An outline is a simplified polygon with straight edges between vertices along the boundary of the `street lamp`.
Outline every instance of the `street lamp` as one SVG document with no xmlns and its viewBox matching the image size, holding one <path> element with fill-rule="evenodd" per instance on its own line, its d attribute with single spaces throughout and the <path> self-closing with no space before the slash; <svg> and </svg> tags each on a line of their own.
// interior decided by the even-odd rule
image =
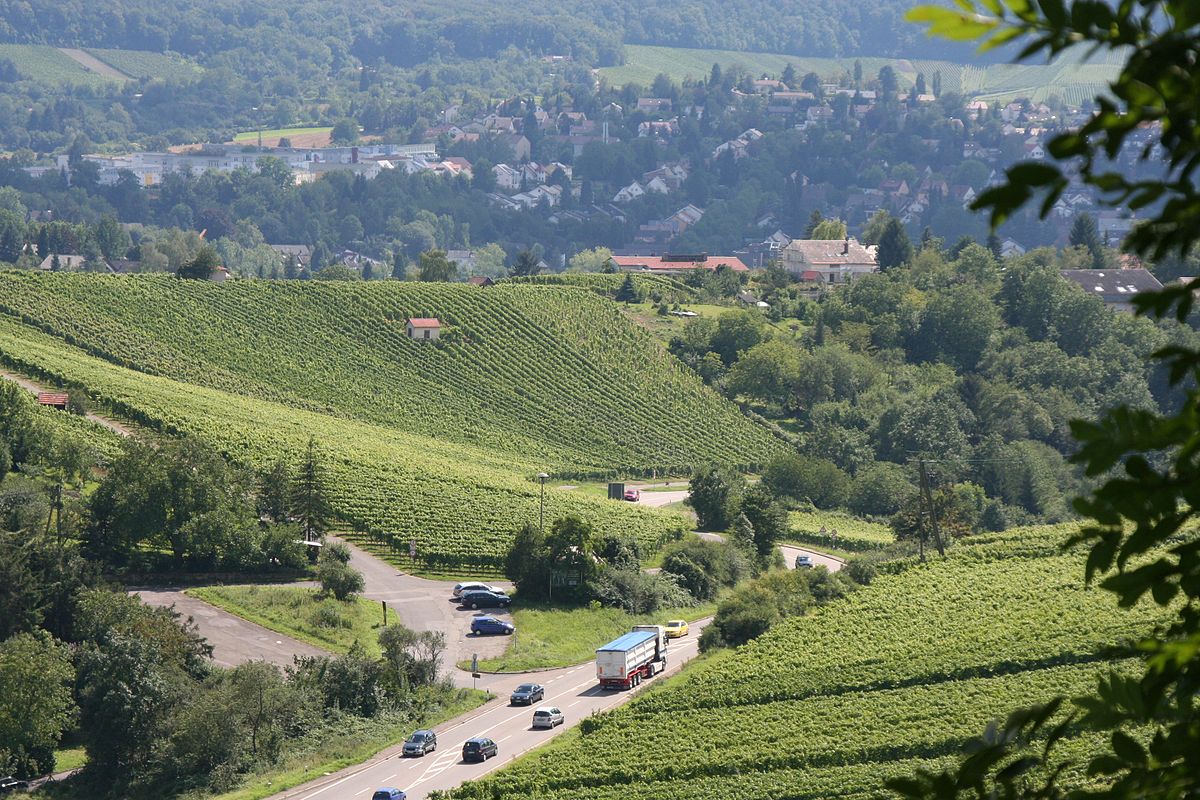
<svg viewBox="0 0 1200 800">
<path fill-rule="evenodd" d="M 540 534 L 544 535 L 544 491 L 545 483 L 549 476 L 546 472 L 539 472 L 537 476 L 540 483 L 539 523 L 539 530 Z M 553 563 L 550 564 L 549 574 L 548 597 L 552 599 L 553 573 Z"/>
<path fill-rule="evenodd" d="M 544 534 L 544 489 L 546 480 L 551 476 L 544 472 L 540 472 L 537 476 L 540 483 L 540 496 L 539 519 L 539 528 Z"/>
</svg>

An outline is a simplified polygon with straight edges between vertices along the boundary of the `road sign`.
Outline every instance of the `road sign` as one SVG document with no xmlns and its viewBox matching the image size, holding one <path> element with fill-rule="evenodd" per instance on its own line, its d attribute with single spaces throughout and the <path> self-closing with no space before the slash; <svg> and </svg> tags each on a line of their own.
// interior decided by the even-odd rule
<svg viewBox="0 0 1200 800">
<path fill-rule="evenodd" d="M 415 558 L 416 556 L 417 544 L 415 540 L 410 540 L 409 545 L 409 558 Z"/>
<path fill-rule="evenodd" d="M 478 672 L 478 655 L 473 653 L 472 658 L 472 666 L 471 670 L 473 674 Z"/>
</svg>

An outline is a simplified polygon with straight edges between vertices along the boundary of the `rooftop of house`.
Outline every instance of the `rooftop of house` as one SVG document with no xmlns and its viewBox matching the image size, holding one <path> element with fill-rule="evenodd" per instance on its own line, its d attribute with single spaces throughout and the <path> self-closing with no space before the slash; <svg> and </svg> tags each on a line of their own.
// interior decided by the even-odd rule
<svg viewBox="0 0 1200 800">
<path fill-rule="evenodd" d="M 1060 270 L 1062 277 L 1079 285 L 1086 291 L 1093 294 L 1109 297 L 1131 297 L 1141 292 L 1160 290 L 1162 285 L 1153 274 L 1144 269 L 1096 270 L 1092 269 L 1074 270 Z"/>
<path fill-rule="evenodd" d="M 797 239 L 788 244 L 786 249 L 800 254 L 805 263 L 822 266 L 838 266 L 852 264 L 876 264 L 876 255 L 874 249 L 863 245 L 852 237 L 845 239 L 823 240 Z"/>
<path fill-rule="evenodd" d="M 749 269 L 739 258 L 731 256 L 715 256 L 701 254 L 693 256 L 670 256 L 615 255 L 611 258 L 618 268 L 629 270 L 664 271 L 673 271 L 703 268 L 713 270 L 720 266 L 727 266 L 738 272 L 745 272 Z"/>
<path fill-rule="evenodd" d="M 407 324 L 414 328 L 439 328 L 441 324 L 437 318 L 410 318 Z"/>
</svg>

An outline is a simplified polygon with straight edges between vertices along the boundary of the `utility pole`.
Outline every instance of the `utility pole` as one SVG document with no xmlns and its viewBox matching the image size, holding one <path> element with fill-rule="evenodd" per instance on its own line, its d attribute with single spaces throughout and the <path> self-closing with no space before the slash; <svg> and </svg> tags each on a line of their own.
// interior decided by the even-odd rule
<svg viewBox="0 0 1200 800">
<path fill-rule="evenodd" d="M 926 505 L 934 540 L 940 556 L 945 557 L 944 546 L 941 537 L 929 479 L 926 467 L 927 461 L 923 459 L 918 459 L 920 478 L 921 493 Z M 923 537 L 921 537 L 920 559 L 924 561 Z"/>
</svg>

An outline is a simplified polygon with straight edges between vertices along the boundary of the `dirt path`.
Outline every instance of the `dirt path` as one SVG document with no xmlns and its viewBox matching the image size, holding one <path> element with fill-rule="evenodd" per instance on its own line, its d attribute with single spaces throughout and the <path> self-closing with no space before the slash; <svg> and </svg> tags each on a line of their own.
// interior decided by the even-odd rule
<svg viewBox="0 0 1200 800">
<path fill-rule="evenodd" d="M 86 69 L 111 79 L 121 81 L 131 80 L 131 77 L 80 49 L 64 48 L 58 48 L 60 52 L 66 55 Z"/>
<path fill-rule="evenodd" d="M 35 395 L 39 393 L 51 390 L 27 378 L 5 370 L 0 370 L 0 377 L 15 383 Z M 123 437 L 131 436 L 132 432 L 128 427 L 114 420 L 89 412 L 84 416 L 89 420 L 109 429 Z"/>
</svg>

